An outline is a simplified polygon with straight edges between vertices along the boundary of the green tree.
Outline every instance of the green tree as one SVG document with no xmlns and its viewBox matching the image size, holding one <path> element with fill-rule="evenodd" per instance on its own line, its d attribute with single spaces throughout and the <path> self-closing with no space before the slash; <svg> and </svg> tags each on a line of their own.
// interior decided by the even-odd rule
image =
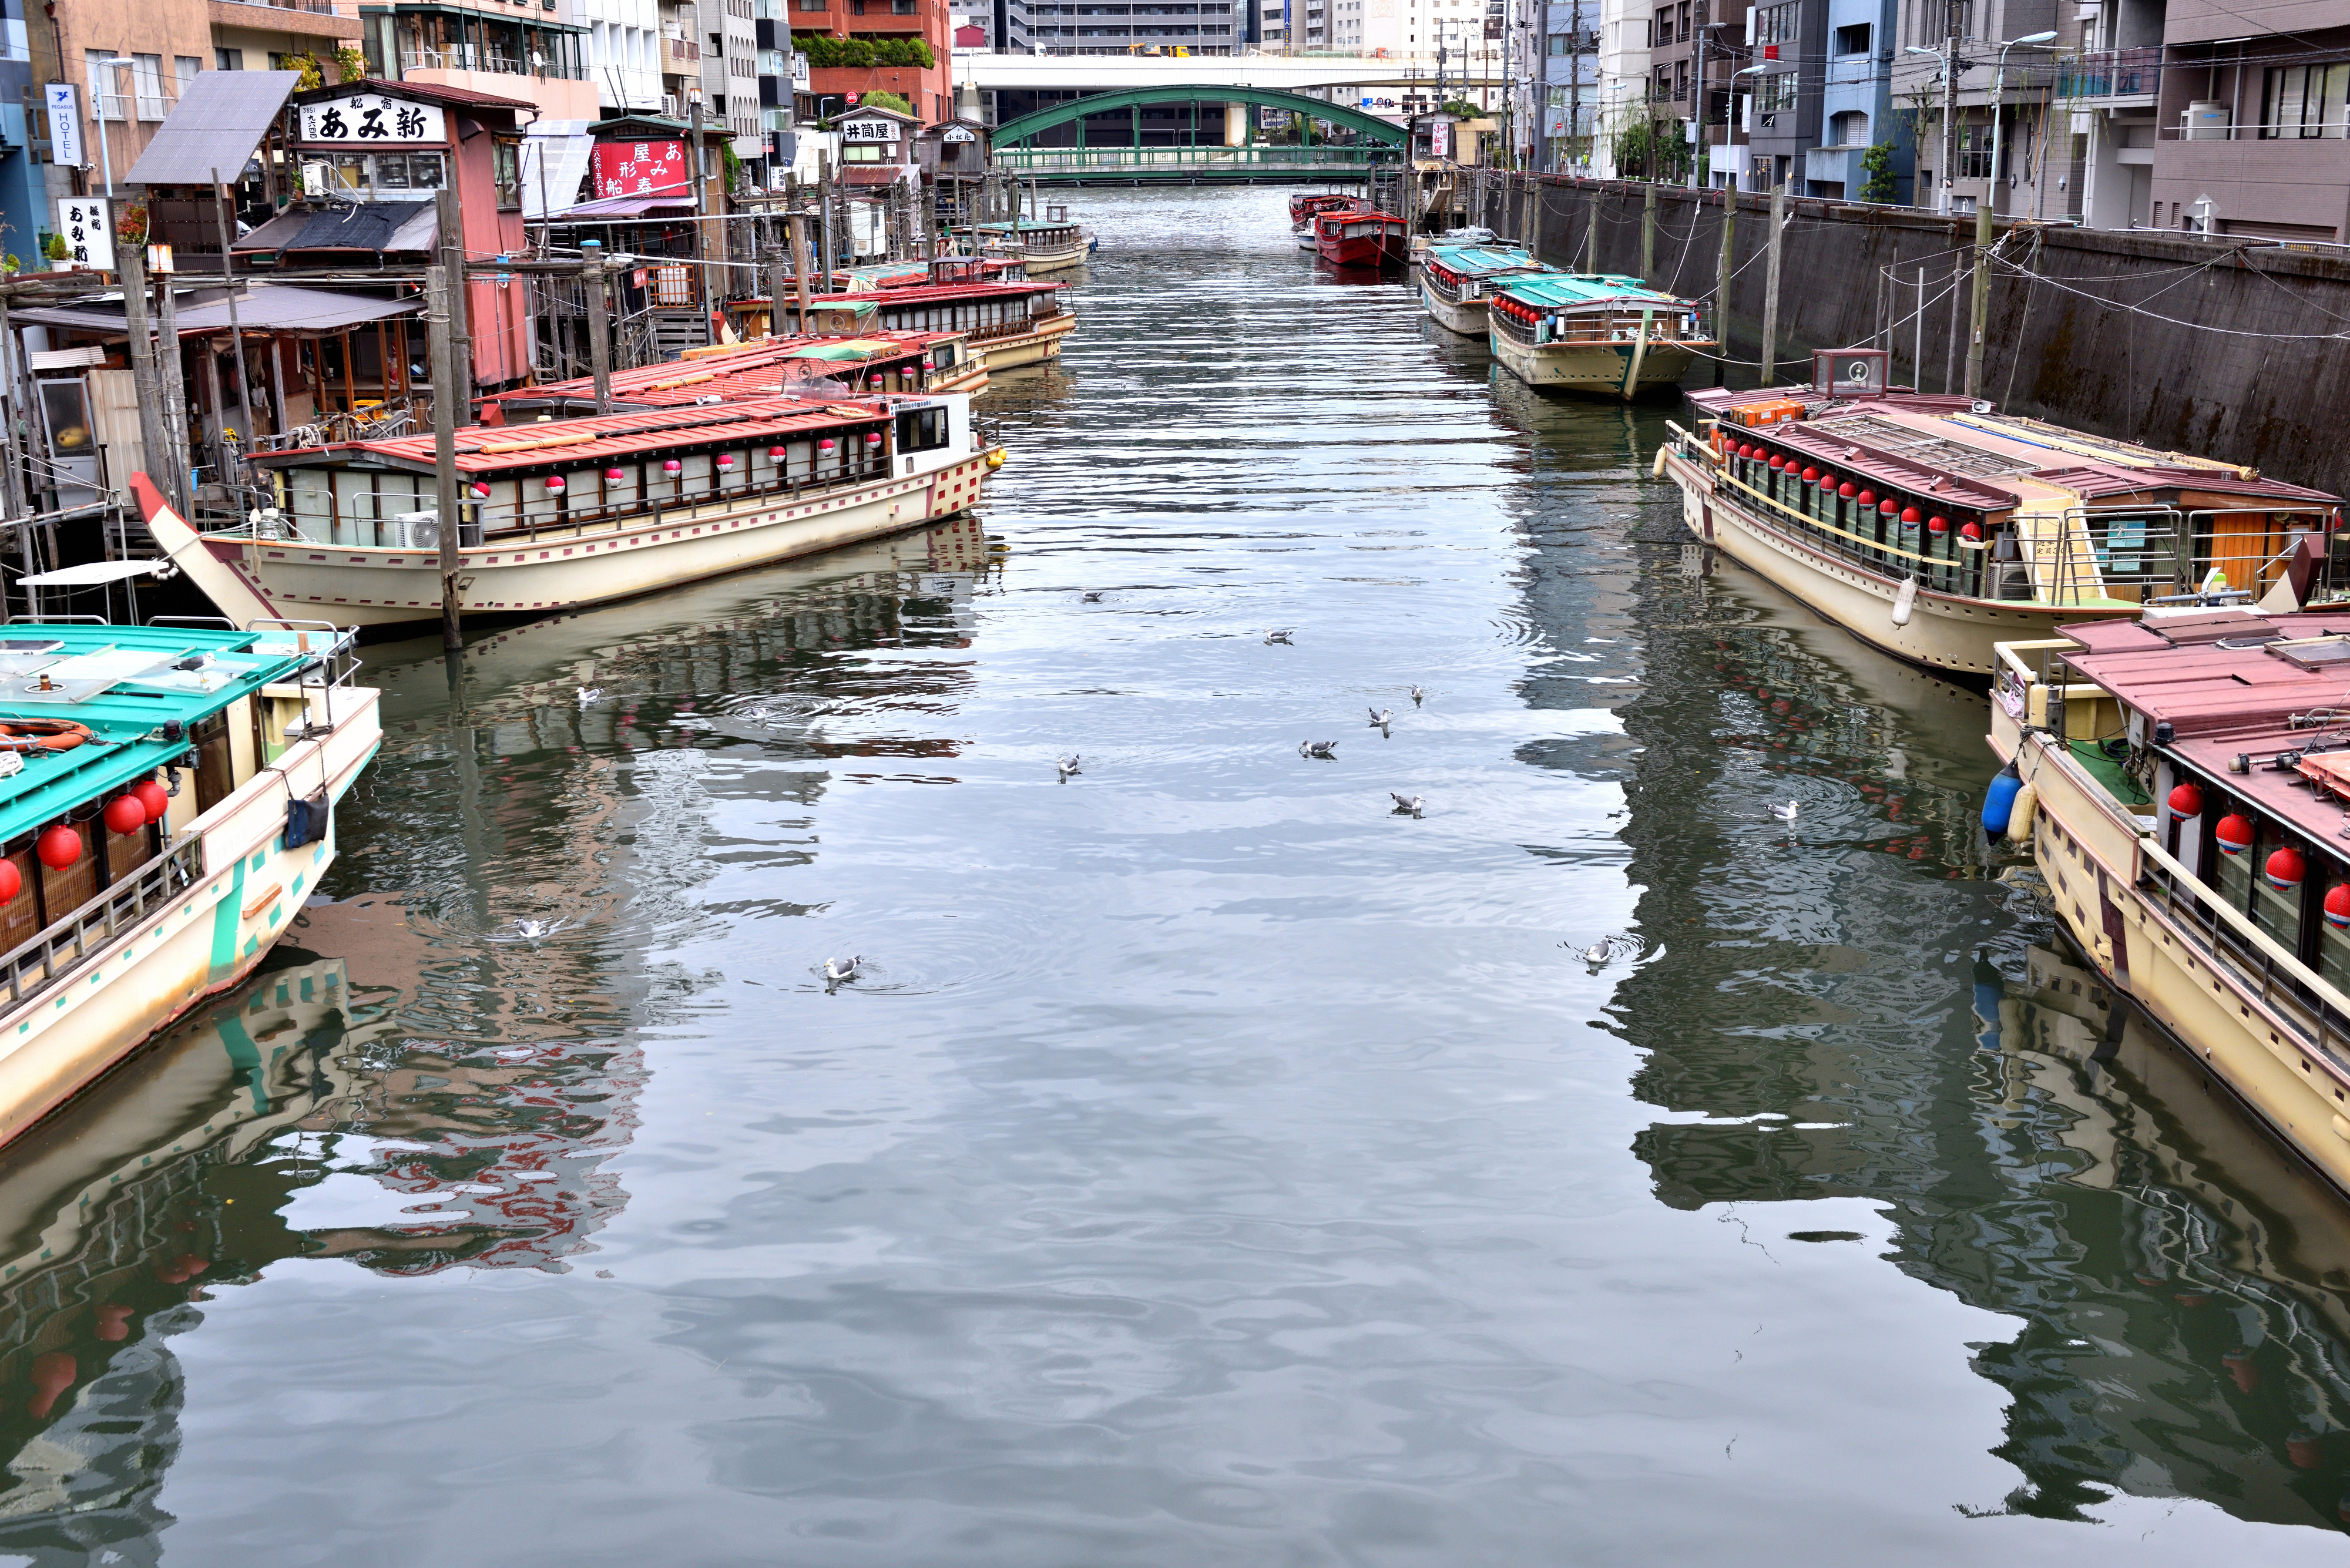
<svg viewBox="0 0 2350 1568">
<path fill-rule="evenodd" d="M 866 92 L 861 96 L 859 107 L 889 109 L 910 115 L 913 113 L 912 104 L 903 96 L 889 91 Z"/>
<path fill-rule="evenodd" d="M 1894 145 L 1887 140 L 1872 144 L 1864 151 L 1862 166 L 1866 177 L 1857 196 L 1864 202 L 1892 203 L 1897 197 L 1897 183 L 1894 167 Z"/>
</svg>

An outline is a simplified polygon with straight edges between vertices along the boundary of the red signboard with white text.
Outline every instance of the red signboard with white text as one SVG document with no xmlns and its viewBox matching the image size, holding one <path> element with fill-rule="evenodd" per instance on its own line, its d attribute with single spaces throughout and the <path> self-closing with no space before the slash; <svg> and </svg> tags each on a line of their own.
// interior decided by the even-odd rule
<svg viewBox="0 0 2350 1568">
<path fill-rule="evenodd" d="M 684 143 L 676 140 L 598 142 L 593 149 L 592 170 L 594 193 L 597 198 L 657 195 L 686 195 L 690 188 Z"/>
</svg>

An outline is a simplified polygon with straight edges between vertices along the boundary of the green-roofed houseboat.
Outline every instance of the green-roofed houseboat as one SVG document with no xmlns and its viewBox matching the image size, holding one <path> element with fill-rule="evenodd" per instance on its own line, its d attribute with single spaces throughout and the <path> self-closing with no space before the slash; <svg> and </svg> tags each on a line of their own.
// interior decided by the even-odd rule
<svg viewBox="0 0 2350 1568">
<path fill-rule="evenodd" d="M 1538 389 L 1588 392 L 1629 400 L 1647 390 L 1677 386 L 1696 353 L 1716 348 L 1698 303 L 1651 288 L 1636 277 L 1611 275 L 1546 273 L 1498 278 L 1488 292 L 1489 340 L 1495 355 L 1513 374 Z"/>
<path fill-rule="evenodd" d="M 262 961 L 316 888 L 336 854 L 335 807 L 380 743 L 378 692 L 353 684 L 355 634 L 321 622 L 275 623 L 240 631 L 218 625 L 17 621 L 0 628 L 0 1143 L 16 1137 L 207 996 L 236 985 Z"/>
<path fill-rule="evenodd" d="M 1557 273 L 1522 247 L 1503 244 L 1435 244 L 1422 251 L 1419 265 L 1419 294 L 1429 315 L 1447 329 L 1467 336 L 1484 337 L 1489 331 L 1487 296 L 1499 280 L 1517 276 Z"/>
</svg>

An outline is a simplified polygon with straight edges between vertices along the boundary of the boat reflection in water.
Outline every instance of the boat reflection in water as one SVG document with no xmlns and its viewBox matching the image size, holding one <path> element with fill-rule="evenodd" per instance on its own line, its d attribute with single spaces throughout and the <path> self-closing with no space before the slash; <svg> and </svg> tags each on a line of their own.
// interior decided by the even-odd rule
<svg viewBox="0 0 2350 1568">
<path fill-rule="evenodd" d="M 1981 1122 L 1993 1161 L 2019 1194 L 2062 1195 L 2029 1256 L 2029 1271 L 1987 1293 L 1940 1281 L 1987 1307 L 2027 1318 L 2017 1342 L 1985 1353 L 1979 1368 L 2011 1389 L 2011 1456 L 2033 1474 L 2043 1504 L 2066 1498 L 2093 1503 L 2098 1488 L 2211 1500 L 2240 1518 L 2290 1524 L 2350 1525 L 2350 1216 L 2324 1183 L 2231 1104 L 2222 1085 L 2159 1031 L 2125 1005 L 2118 1019 L 2095 972 L 2046 948 L 2032 949 L 2022 983 L 1983 982 L 1977 1015 L 1999 1074 Z"/>
<path fill-rule="evenodd" d="M 2054 927 L 2031 879 L 2004 877 L 1976 826 L 1981 699 L 1845 639 L 1742 570 L 1718 567 L 1650 524 L 1631 613 L 1645 635 L 1643 691 L 1618 709 L 1637 753 L 1627 777 L 1628 879 L 1641 890 L 1636 932 L 1655 957 L 1623 973 L 1608 1011 L 1638 1058 L 1633 1093 L 1659 1112 L 1631 1141 L 1662 1204 L 1734 1217 L 1764 1240 L 1860 1241 L 1857 1232 L 1822 1229 L 1814 1200 L 1857 1198 L 1879 1206 L 1892 1226 L 1884 1258 L 1905 1274 L 2008 1321 L 1963 1355 L 2006 1396 L 1989 1449 L 2015 1470 L 2008 1490 L 1973 1506 L 2061 1519 L 2106 1519 L 2115 1494 L 2195 1500 L 2243 1520 L 2343 1530 L 2350 1475 L 2350 1215 L 2182 1057 L 2135 1020 L 2113 1029 L 2095 980 L 2045 950 Z M 1769 818 L 1764 804 L 1801 800 L 1796 826 Z"/>
</svg>

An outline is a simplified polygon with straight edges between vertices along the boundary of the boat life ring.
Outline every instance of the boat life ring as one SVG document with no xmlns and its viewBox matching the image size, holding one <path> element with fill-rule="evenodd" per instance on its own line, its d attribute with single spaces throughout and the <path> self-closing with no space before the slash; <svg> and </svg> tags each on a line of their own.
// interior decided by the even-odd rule
<svg viewBox="0 0 2350 1568">
<path fill-rule="evenodd" d="M 0 753 L 57 753 L 75 749 L 91 739 L 94 732 L 87 726 L 68 720 L 18 719 L 0 722 Z"/>
</svg>

